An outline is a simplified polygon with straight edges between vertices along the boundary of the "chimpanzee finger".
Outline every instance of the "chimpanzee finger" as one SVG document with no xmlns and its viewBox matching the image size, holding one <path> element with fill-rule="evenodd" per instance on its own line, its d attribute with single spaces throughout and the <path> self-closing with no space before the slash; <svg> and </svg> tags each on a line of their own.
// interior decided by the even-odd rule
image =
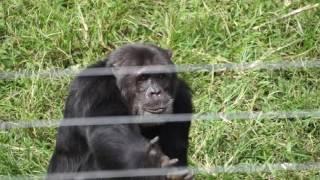
<svg viewBox="0 0 320 180">
<path fill-rule="evenodd" d="M 150 140 L 150 144 L 152 145 L 156 144 L 159 140 L 159 136 L 158 136 L 154 137 L 154 138 Z"/>
<path fill-rule="evenodd" d="M 149 152 L 150 153 L 152 149 L 153 147 L 154 149 L 154 147 L 159 140 L 159 137 L 157 136 L 155 137 L 149 141 L 149 144 L 148 142 L 146 149 L 147 147 L 147 152 Z"/>
<path fill-rule="evenodd" d="M 167 179 L 170 180 L 193 180 L 193 176 L 192 172 L 191 172 L 187 169 L 183 170 L 179 170 L 175 172 L 170 173 L 167 175 Z"/>
<path fill-rule="evenodd" d="M 189 171 L 186 175 L 185 177 L 184 175 L 184 180 L 193 180 L 193 173 Z"/>
<path fill-rule="evenodd" d="M 178 161 L 178 159 L 177 158 L 171 159 L 170 160 L 167 156 L 163 156 L 165 157 L 162 157 L 161 163 L 161 167 L 169 167 L 177 163 Z"/>
</svg>

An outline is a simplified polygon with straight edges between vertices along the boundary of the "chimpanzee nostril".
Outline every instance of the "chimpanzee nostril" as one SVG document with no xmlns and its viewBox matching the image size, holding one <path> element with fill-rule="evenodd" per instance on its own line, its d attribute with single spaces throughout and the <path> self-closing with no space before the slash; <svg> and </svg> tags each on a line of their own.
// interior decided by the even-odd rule
<svg viewBox="0 0 320 180">
<path fill-rule="evenodd" d="M 161 92 L 160 90 L 153 90 L 155 91 L 151 91 L 151 95 L 158 95 L 159 96 Z"/>
<path fill-rule="evenodd" d="M 147 91 L 147 95 L 150 97 L 156 97 L 161 95 L 161 90 L 159 88 L 153 87 L 149 87 L 149 89 Z"/>
</svg>

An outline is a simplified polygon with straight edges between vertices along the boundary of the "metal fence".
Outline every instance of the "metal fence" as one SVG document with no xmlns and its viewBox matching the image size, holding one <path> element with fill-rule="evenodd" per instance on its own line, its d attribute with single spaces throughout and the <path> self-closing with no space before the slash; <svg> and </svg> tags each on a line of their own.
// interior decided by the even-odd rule
<svg viewBox="0 0 320 180">
<path fill-rule="evenodd" d="M 315 170 L 320 171 L 320 162 L 310 162 L 306 163 L 289 163 L 267 164 L 241 164 L 230 166 L 217 166 L 209 168 L 188 167 L 174 168 L 154 168 L 110 171 L 111 170 L 103 171 L 86 172 L 76 173 L 59 173 L 50 175 L 53 179 L 62 178 L 66 179 L 75 178 L 101 178 L 124 177 L 154 176 L 159 175 L 166 175 L 169 173 L 178 173 L 187 169 L 191 171 L 195 174 L 202 173 L 208 174 L 227 173 L 243 173 L 270 172 L 282 170 Z M 89 118 L 72 118 L 67 121 L 51 120 L 30 120 L 8 121 L 0 121 L 0 130 L 6 130 L 18 128 L 38 128 L 64 126 L 68 126 L 120 124 L 166 122 L 179 122 L 184 121 L 192 114 L 165 114 L 163 115 L 137 116 L 113 116 Z M 258 61 L 252 63 L 232 64 L 234 63 L 218 64 L 194 65 L 158 66 L 151 66 L 147 68 L 148 73 L 158 73 L 163 71 L 180 72 L 205 72 L 238 71 L 258 70 L 267 69 L 265 70 L 288 69 L 320 68 L 320 60 L 298 60 L 294 61 L 262 62 Z M 193 114 L 193 121 L 200 120 L 220 120 L 224 121 L 241 120 L 283 119 L 292 118 L 320 118 L 320 110 L 314 109 L 312 110 L 282 111 L 276 112 L 246 112 L 216 113 L 212 112 L 199 114 Z M 14 80 L 18 78 L 31 78 L 36 77 L 49 78 L 71 76 L 77 74 L 80 70 L 68 69 L 56 69 L 36 72 L 19 71 L 21 72 L 0 72 L 0 79 L 5 80 Z M 112 74 L 111 68 L 93 68 L 88 70 L 83 71 L 79 76 L 94 76 L 108 75 Z M 0 176 L 1 179 L 36 179 L 41 178 L 46 175 L 32 175 L 28 176 Z M 126 67 L 120 69 L 120 73 L 130 74 L 136 72 L 137 67 Z"/>
</svg>

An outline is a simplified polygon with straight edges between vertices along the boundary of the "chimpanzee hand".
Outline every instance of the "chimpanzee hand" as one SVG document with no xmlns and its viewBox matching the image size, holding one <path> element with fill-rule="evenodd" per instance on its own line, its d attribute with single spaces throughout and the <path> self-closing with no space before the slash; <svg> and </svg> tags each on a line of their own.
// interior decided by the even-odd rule
<svg viewBox="0 0 320 180">
<path fill-rule="evenodd" d="M 150 158 L 149 159 L 154 162 L 151 163 L 156 164 L 159 159 L 160 159 L 160 167 L 166 168 L 167 167 L 171 167 L 175 165 L 178 161 L 178 159 L 177 158 L 171 159 L 163 153 L 158 145 L 159 137 L 157 136 L 151 140 L 148 148 L 148 154 Z M 168 180 L 193 180 L 193 173 L 188 170 L 180 170 L 177 172 L 171 173 L 167 175 L 165 179 Z"/>
<path fill-rule="evenodd" d="M 178 170 L 177 172 L 171 173 L 168 174 L 166 179 L 169 180 L 193 180 L 193 173 L 188 170 Z M 165 156 L 162 156 L 162 160 L 161 167 L 170 167 L 174 165 L 178 162 L 178 159 L 168 159 L 170 158 L 164 155 Z"/>
</svg>

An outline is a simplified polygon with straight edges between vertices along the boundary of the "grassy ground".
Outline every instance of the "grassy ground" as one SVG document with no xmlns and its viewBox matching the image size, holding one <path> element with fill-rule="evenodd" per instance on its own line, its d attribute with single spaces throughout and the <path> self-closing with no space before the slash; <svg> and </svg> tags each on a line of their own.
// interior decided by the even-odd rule
<svg viewBox="0 0 320 180">
<path fill-rule="evenodd" d="M 203 1 L 199 0 L 163 1 L 136 0 L 128 1 L 115 1 L 31 0 L 9 0 L 0 2 L 0 71 L 22 70 L 35 71 L 53 68 L 84 67 L 102 57 L 116 47 L 125 43 L 139 41 L 150 42 L 173 49 L 175 64 L 199 64 L 233 62 L 238 63 L 258 60 L 269 61 L 320 58 L 320 7 L 309 10 L 284 18 L 280 18 L 296 9 L 317 3 L 317 0 L 309 1 L 255 1 L 251 0 L 235 1 Z M 189 159 L 192 166 L 205 167 L 246 163 L 304 162 L 320 160 L 320 123 L 318 119 L 303 119 L 251 121 L 217 122 L 194 122 L 192 127 Z M 315 68 L 301 70 L 273 71 L 269 70 L 240 72 L 210 73 L 189 73 L 181 74 L 190 84 L 194 92 L 194 102 L 197 112 L 228 112 L 257 110 L 262 111 L 272 111 L 310 109 L 317 109 L 320 105 L 320 70 Z M 37 77 L 32 79 L 0 80 L 0 120 L 15 120 L 54 119 L 62 117 L 63 104 L 70 78 L 48 79 Z M 45 172 L 55 139 L 55 128 L 0 131 L 0 175 L 17 175 L 36 174 Z M 317 177 L 317 172 L 303 171 L 286 172 L 227 174 L 199 175 L 197 179 L 208 179 L 219 178 L 232 179 L 298 178 Z"/>
</svg>

